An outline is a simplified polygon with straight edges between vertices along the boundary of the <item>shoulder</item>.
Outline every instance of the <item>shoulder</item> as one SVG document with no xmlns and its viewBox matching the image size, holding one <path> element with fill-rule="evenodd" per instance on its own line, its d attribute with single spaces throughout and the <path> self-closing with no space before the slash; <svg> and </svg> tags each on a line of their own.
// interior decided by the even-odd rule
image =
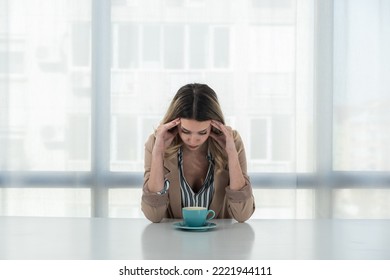
<svg viewBox="0 0 390 280">
<path fill-rule="evenodd" d="M 232 129 L 233 134 L 235 141 L 237 139 L 241 139 L 241 137 L 238 131 L 234 129 Z"/>
<path fill-rule="evenodd" d="M 236 130 L 233 129 L 232 131 L 233 133 L 233 137 L 236 144 L 238 143 L 242 143 L 242 139 L 240 133 Z"/>
<path fill-rule="evenodd" d="M 237 151 L 239 151 L 239 152 L 244 149 L 244 145 L 240 134 L 237 130 L 233 130 L 233 136 L 235 144 Z"/>
<path fill-rule="evenodd" d="M 152 150 L 155 143 L 156 138 L 155 138 L 154 134 L 150 134 L 145 143 L 145 149 L 152 151 L 150 150 Z"/>
</svg>

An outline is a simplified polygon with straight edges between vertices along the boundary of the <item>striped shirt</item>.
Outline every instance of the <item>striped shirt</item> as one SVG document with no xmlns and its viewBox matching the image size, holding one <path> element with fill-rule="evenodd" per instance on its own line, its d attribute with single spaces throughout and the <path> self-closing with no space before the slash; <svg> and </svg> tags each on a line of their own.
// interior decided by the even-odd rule
<svg viewBox="0 0 390 280">
<path fill-rule="evenodd" d="M 208 153 L 207 157 L 209 164 L 207 173 L 206 178 L 199 192 L 194 192 L 186 180 L 184 176 L 183 165 L 183 157 L 182 150 L 180 147 L 178 154 L 178 159 L 179 175 L 181 191 L 182 207 L 196 206 L 208 208 L 211 202 L 214 190 L 214 162 L 211 155 Z"/>
</svg>

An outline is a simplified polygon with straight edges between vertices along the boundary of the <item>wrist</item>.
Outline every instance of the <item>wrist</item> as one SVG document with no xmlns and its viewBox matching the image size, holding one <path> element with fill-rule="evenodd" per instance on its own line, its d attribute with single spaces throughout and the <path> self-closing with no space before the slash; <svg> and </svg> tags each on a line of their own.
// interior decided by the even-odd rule
<svg viewBox="0 0 390 280">
<path fill-rule="evenodd" d="M 168 180 L 165 180 L 163 189 L 157 192 L 157 194 L 162 195 L 168 192 L 168 191 L 170 184 Z"/>
<path fill-rule="evenodd" d="M 245 186 L 245 180 L 243 180 L 243 181 L 234 185 L 230 185 L 230 190 L 233 191 L 238 191 L 242 190 Z"/>
<path fill-rule="evenodd" d="M 168 192 L 169 186 L 170 184 L 168 180 L 165 180 L 163 186 L 163 188 L 162 189 L 160 184 L 159 186 L 155 185 L 154 187 L 148 186 L 148 191 L 151 193 L 159 194 L 160 195 L 164 194 Z"/>
<path fill-rule="evenodd" d="M 238 153 L 236 149 L 232 149 L 230 150 L 226 150 L 226 153 L 229 159 L 234 158 L 238 158 Z"/>
</svg>

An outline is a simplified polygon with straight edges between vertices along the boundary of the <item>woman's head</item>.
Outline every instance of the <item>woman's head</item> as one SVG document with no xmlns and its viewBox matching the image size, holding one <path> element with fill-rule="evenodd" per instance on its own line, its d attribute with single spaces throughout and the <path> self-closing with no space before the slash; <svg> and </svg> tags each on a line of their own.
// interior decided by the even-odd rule
<svg viewBox="0 0 390 280">
<path fill-rule="evenodd" d="M 222 133 L 211 126 L 211 120 L 215 120 L 225 124 L 224 117 L 215 91 L 207 85 L 194 83 L 196 84 L 188 84 L 180 88 L 174 97 L 163 120 L 163 124 L 169 122 L 177 118 L 181 118 L 181 123 L 179 127 L 174 129 L 179 129 L 177 137 L 172 143 L 171 147 L 166 151 L 168 156 L 174 156 L 179 146 L 184 143 L 189 149 L 197 149 L 207 141 L 209 150 L 213 156 L 216 162 L 217 168 L 223 168 L 226 157 L 224 153 L 224 149 L 217 144 L 215 140 L 210 137 L 210 133 Z"/>
</svg>

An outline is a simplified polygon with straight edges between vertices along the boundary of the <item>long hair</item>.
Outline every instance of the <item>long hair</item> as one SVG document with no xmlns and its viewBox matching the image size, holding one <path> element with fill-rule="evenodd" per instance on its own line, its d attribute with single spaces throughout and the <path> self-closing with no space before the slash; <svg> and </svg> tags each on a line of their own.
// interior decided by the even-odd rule
<svg viewBox="0 0 390 280">
<path fill-rule="evenodd" d="M 205 84 L 193 83 L 195 84 L 188 84 L 180 88 L 172 100 L 166 113 L 161 123 L 167 123 L 177 118 L 182 118 L 200 121 L 216 120 L 224 124 L 226 123 L 215 91 Z M 208 140 L 208 148 L 214 160 L 217 169 L 221 169 L 226 168 L 227 162 L 227 156 L 225 151 L 213 138 L 209 137 Z M 166 157 L 170 158 L 176 155 L 179 148 L 182 144 L 182 140 L 178 134 L 164 153 Z M 222 133 L 218 131 L 212 127 L 212 131 L 215 133 Z"/>
</svg>

